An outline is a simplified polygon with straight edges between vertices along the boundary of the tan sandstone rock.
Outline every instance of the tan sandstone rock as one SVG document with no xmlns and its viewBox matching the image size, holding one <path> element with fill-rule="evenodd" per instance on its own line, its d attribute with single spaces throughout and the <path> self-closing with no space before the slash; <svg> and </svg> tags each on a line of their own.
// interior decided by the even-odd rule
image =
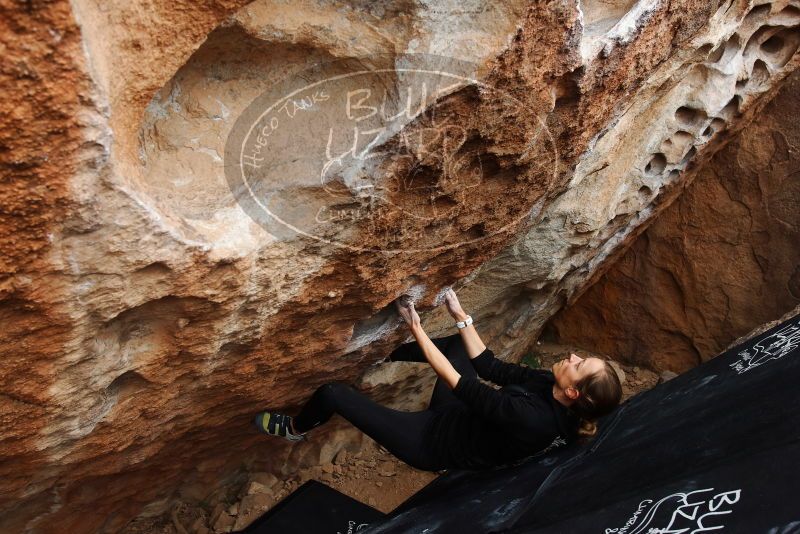
<svg viewBox="0 0 800 534">
<path fill-rule="evenodd" d="M 676 203 L 672 204 L 600 281 L 589 289 L 574 305 L 555 316 L 552 323 L 555 336 L 564 341 L 660 369 L 682 372 L 724 351 L 732 341 L 758 325 L 773 320 L 800 303 L 800 123 L 800 77 L 795 73 L 777 96 L 739 137 L 726 146 L 701 172 Z"/>
</svg>

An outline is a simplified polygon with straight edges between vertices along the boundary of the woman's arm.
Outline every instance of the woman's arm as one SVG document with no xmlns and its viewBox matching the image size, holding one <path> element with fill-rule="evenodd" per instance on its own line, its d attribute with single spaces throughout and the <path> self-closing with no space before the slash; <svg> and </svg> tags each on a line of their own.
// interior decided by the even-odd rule
<svg viewBox="0 0 800 534">
<path fill-rule="evenodd" d="M 421 326 L 416 327 L 412 327 L 412 332 L 422 350 L 431 366 L 440 378 L 448 384 L 451 389 L 455 387 L 461 376 L 455 369 L 450 362 L 433 343 L 424 331 Z"/>
<path fill-rule="evenodd" d="M 517 384 L 526 382 L 539 376 L 539 371 L 519 365 L 501 361 L 495 357 L 492 351 L 488 350 L 480 338 L 474 326 L 471 324 L 459 330 L 467 353 L 472 360 L 473 365 L 480 377 L 502 386 L 510 384 Z M 444 296 L 448 310 L 456 321 L 464 321 L 468 316 L 464 311 L 453 289 L 448 289 Z"/>
<path fill-rule="evenodd" d="M 411 329 L 412 333 L 423 352 L 428 362 L 437 374 L 451 389 L 455 387 L 461 377 L 449 361 L 434 344 L 421 327 L 419 316 L 414 308 L 413 302 L 407 301 L 402 303 L 398 301 L 397 306 L 400 313 Z"/>
<path fill-rule="evenodd" d="M 400 314 L 409 326 L 418 344 L 426 358 L 437 374 L 453 391 L 454 395 L 471 407 L 479 414 L 496 423 L 517 430 L 523 428 L 528 432 L 548 433 L 552 431 L 550 408 L 538 397 L 525 394 L 513 394 L 498 390 L 481 383 L 477 378 L 463 378 L 422 329 L 419 317 L 410 299 L 399 299 L 396 304 Z M 474 339 L 480 344 L 473 347 L 484 346 L 473 327 L 469 327 L 474 333 Z M 489 350 L 482 357 L 477 359 L 471 355 L 474 364 L 491 355 Z M 468 338 L 464 338 L 465 346 Z"/>
<path fill-rule="evenodd" d="M 459 330 L 465 349 L 470 358 L 473 359 L 480 355 L 487 347 L 480 338 L 474 326 L 471 324 Z M 457 321 L 464 321 L 469 316 L 464 311 L 455 293 L 452 289 L 448 289 L 444 296 L 446 305 L 452 317 Z"/>
</svg>

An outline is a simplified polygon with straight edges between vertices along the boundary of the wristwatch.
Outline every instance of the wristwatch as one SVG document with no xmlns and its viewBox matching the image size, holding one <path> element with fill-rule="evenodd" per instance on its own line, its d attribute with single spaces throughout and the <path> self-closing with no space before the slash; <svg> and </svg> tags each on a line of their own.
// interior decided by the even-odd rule
<svg viewBox="0 0 800 534">
<path fill-rule="evenodd" d="M 468 315 L 466 319 L 463 321 L 458 321 L 457 320 L 456 325 L 458 329 L 462 329 L 469 325 L 473 323 L 473 321 L 472 317 Z"/>
</svg>

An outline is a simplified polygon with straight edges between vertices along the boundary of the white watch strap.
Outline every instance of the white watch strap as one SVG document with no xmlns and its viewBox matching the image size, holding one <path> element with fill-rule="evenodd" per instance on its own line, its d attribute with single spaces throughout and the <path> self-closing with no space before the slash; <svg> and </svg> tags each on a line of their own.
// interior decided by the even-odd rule
<svg viewBox="0 0 800 534">
<path fill-rule="evenodd" d="M 458 329 L 462 329 L 469 325 L 473 323 L 473 321 L 472 317 L 468 315 L 465 321 L 460 321 L 456 322 L 456 325 Z"/>
</svg>

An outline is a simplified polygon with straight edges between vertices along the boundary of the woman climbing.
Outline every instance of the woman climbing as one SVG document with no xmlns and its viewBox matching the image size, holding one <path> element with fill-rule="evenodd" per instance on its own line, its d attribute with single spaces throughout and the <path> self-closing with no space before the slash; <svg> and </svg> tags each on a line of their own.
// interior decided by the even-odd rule
<svg viewBox="0 0 800 534">
<path fill-rule="evenodd" d="M 613 367 L 599 358 L 581 358 L 573 354 L 553 365 L 550 371 L 533 369 L 499 360 L 482 342 L 469 316 L 463 310 L 455 293 L 449 289 L 445 295 L 446 305 L 459 330 L 458 334 L 431 340 L 423 330 L 413 302 L 406 298 L 399 299 L 396 306 L 417 341 L 400 345 L 390 354 L 390 361 L 427 361 L 438 375 L 428 409 L 417 412 L 396 411 L 376 403 L 347 385 L 332 382 L 319 387 L 295 417 L 269 412 L 258 413 L 254 422 L 261 432 L 295 441 L 303 439 L 305 433 L 329 420 L 334 413 L 338 413 L 401 460 L 418 469 L 436 471 L 452 468 L 478 469 L 509 464 L 550 447 L 570 442 L 580 437 L 592 437 L 596 431 L 595 420 L 613 410 L 620 403 L 621 385 Z M 478 376 L 503 387 L 498 390 L 480 382 Z"/>
</svg>

